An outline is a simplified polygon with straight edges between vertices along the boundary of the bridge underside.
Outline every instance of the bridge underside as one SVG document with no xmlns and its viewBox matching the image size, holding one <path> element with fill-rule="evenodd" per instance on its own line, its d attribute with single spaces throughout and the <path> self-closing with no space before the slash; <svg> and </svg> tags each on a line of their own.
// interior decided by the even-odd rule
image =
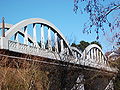
<svg viewBox="0 0 120 90">
<path fill-rule="evenodd" d="M 29 67 L 33 64 L 36 65 L 39 69 L 36 70 L 46 72 L 45 74 L 48 79 L 49 84 L 48 86 L 49 90 L 77 90 L 76 88 L 80 86 L 78 85 L 84 85 L 85 90 L 104 90 L 108 83 L 112 76 L 113 78 L 114 73 L 110 72 L 97 70 L 93 68 L 88 69 L 88 67 L 81 66 L 76 64 L 65 62 L 57 60 L 53 60 L 48 58 L 41 57 L 30 55 L 23 54 L 19 53 L 11 52 L 13 51 L 4 50 L 0 50 L 0 63 L 1 67 L 7 67 L 12 68 L 13 72 L 16 69 L 22 69 L 31 68 Z M 80 75 L 83 75 L 84 77 L 82 81 L 78 83 L 77 80 Z M 44 82 L 44 80 L 41 81 Z M 44 87 L 44 85 L 42 86 Z M 42 89 L 44 90 L 46 89 Z M 80 90 L 82 90 L 81 88 Z"/>
</svg>

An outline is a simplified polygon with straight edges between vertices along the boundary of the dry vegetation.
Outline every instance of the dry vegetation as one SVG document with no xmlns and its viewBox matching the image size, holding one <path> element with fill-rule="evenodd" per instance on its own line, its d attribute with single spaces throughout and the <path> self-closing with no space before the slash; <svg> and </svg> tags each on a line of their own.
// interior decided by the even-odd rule
<svg viewBox="0 0 120 90">
<path fill-rule="evenodd" d="M 74 64 L 73 66 L 67 65 L 67 66 L 63 68 L 62 66 L 58 66 L 50 65 L 49 66 L 45 64 L 36 63 L 34 60 L 38 59 L 37 57 L 29 56 L 25 55 L 27 56 L 24 57 L 34 59 L 33 61 L 21 60 L 22 59 L 9 58 L 4 56 L 0 56 L 0 90 L 65 90 L 65 88 L 67 88 L 66 90 L 70 90 L 75 84 L 79 86 L 81 84 L 85 84 L 87 89 L 85 90 L 94 90 L 89 88 L 97 88 L 96 90 L 98 90 L 98 86 L 98 85 L 100 86 L 99 88 L 104 85 L 99 84 L 96 86 L 96 83 L 100 83 L 106 80 L 105 77 L 106 75 L 101 74 L 101 72 L 86 71 L 83 69 L 78 69 L 74 68 Z M 76 81 L 80 74 L 84 74 L 85 76 L 83 81 L 78 83 Z M 78 89 L 74 89 L 72 90 L 76 90 Z M 95 87 L 92 86 L 95 85 Z M 45 67 L 47 66 L 48 68 Z M 104 73 L 103 70 L 102 72 Z M 4 54 L 6 54 L 5 52 Z"/>
<path fill-rule="evenodd" d="M 9 59 L 4 57 L 4 61 L 3 59 L 0 69 L 0 90 L 48 90 L 49 84 L 48 75 L 47 77 L 48 72 L 46 71 L 41 70 L 43 71 L 41 71 L 39 67 L 34 62 L 30 63 L 29 63 L 26 61 L 25 60 L 22 64 L 23 67 L 20 66 L 19 63 L 14 60 L 13 61 L 15 62 L 10 63 L 9 64 L 7 59 Z"/>
</svg>

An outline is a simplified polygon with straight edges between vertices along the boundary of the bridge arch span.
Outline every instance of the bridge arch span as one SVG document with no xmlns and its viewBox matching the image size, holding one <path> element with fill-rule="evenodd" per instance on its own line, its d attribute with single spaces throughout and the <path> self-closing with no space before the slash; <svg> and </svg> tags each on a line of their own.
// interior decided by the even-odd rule
<svg viewBox="0 0 120 90">
<path fill-rule="evenodd" d="M 99 46 L 95 44 L 92 44 L 88 46 L 88 48 L 87 46 L 83 52 L 83 57 L 84 59 L 95 60 L 93 61 L 91 62 L 97 62 L 97 63 L 106 65 L 108 63 L 107 59 L 102 50 Z"/>
<path fill-rule="evenodd" d="M 65 38 L 57 27 L 48 21 L 44 20 L 45 19 L 35 18 L 31 18 L 22 21 L 14 25 L 9 24 L 5 24 L 5 29 L 9 29 L 7 30 L 5 30 L 5 37 L 3 36 L 0 37 L 0 49 L 6 49 L 10 51 L 14 51 L 15 52 L 28 54 L 32 55 L 39 56 L 52 59 L 57 60 L 68 62 L 80 65 L 84 65 L 88 67 L 88 66 L 93 67 L 99 69 L 104 68 L 111 71 L 113 69 L 109 68 L 109 63 L 103 53 L 101 49 L 98 45 L 93 44 L 86 47 L 84 51 L 82 52 L 76 48 L 70 46 Z M 37 26 L 40 26 L 39 29 L 42 32 L 38 34 L 42 35 L 41 36 L 40 46 L 39 44 L 38 46 L 37 37 L 36 33 Z M 48 41 L 47 44 L 44 41 L 44 31 L 48 30 L 47 31 L 48 38 L 47 36 Z M 28 33 L 27 32 L 29 29 L 29 25 L 32 25 L 33 35 L 31 35 Z M 19 42 L 18 34 L 22 35 L 22 37 L 24 40 L 24 44 L 20 42 Z M 51 44 L 52 41 L 49 40 L 51 40 L 51 36 L 50 31 L 52 31 L 52 35 L 54 36 L 54 45 L 53 47 L 53 43 Z M 15 41 L 10 39 L 13 36 L 15 36 Z M 0 30 L 2 27 L 0 23 L 0 25 Z M 49 47 L 44 46 L 46 45 Z M 60 48 L 58 47 L 59 45 L 60 47 Z M 44 30 L 45 29 L 47 30 Z M 99 67 L 96 67 L 97 66 Z"/>
<path fill-rule="evenodd" d="M 7 31 L 5 35 L 7 35 L 5 37 L 9 39 L 11 37 L 18 31 L 19 31 L 19 29 L 26 26 L 30 24 L 38 23 L 39 25 L 39 23 L 42 24 L 49 26 L 51 29 L 52 27 L 53 32 L 59 33 L 58 34 L 62 39 L 63 37 L 64 42 L 66 43 L 68 47 L 70 47 L 68 43 L 63 35 L 57 27 L 48 21 L 40 18 L 29 18 L 31 19 L 27 19 L 20 22 L 14 25 Z"/>
<path fill-rule="evenodd" d="M 35 47 L 39 47 L 37 40 L 36 42 L 37 37 L 34 33 L 38 33 L 36 31 L 36 24 L 40 24 L 41 26 L 41 30 L 42 32 L 40 33 L 43 33 L 42 35 L 41 38 L 44 38 L 44 34 L 43 36 L 44 33 L 43 30 L 44 32 L 44 26 L 47 27 L 48 31 L 48 35 L 49 33 L 48 37 L 49 38 L 51 39 L 50 32 L 50 31 L 54 32 L 54 41 L 55 45 L 54 48 L 55 46 L 55 51 L 58 52 L 59 52 L 58 47 L 58 40 L 57 42 L 58 38 L 56 37 L 59 37 L 60 38 L 59 43 L 61 50 L 60 52 L 66 50 L 69 52 L 67 53 L 72 55 L 72 51 L 70 47 L 70 46 L 65 38 L 58 28 L 54 25 L 48 21 L 40 18 L 29 18 L 31 19 L 27 19 L 17 23 L 18 24 L 12 25 L 10 24 L 5 27 L 10 29 L 6 31 L 5 34 L 5 38 L 8 40 L 10 40 L 11 37 L 15 35 L 16 38 L 18 33 L 19 34 L 22 35 L 23 39 L 24 37 L 24 44 L 28 44 L 28 40 L 31 44 L 32 42 Z M 26 32 L 27 30 L 27 26 L 31 24 L 33 24 L 33 33 L 33 37 Z M 45 43 L 43 47 L 42 46 L 42 45 L 40 46 L 44 49 L 45 49 Z M 52 42 L 48 39 L 49 43 L 48 41 L 48 46 L 49 44 L 50 43 Z M 50 47 L 49 51 L 50 50 L 52 49 L 52 45 L 51 47 L 49 46 Z M 19 42 L 19 40 L 15 40 L 18 42 Z M 41 43 L 42 44 L 42 40 Z M 43 42 L 44 44 L 44 40 Z"/>
</svg>

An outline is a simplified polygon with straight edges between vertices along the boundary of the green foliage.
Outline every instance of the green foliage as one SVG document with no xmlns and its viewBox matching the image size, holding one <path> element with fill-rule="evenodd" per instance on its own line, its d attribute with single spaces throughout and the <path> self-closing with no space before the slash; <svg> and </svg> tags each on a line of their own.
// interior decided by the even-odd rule
<svg viewBox="0 0 120 90">
<path fill-rule="evenodd" d="M 102 47 L 100 43 L 96 41 L 92 41 L 91 43 L 84 41 L 80 41 L 80 43 L 78 44 L 72 43 L 71 46 L 75 47 L 82 51 L 84 51 L 84 50 L 88 45 L 93 44 L 97 44 L 101 49 Z"/>
<path fill-rule="evenodd" d="M 72 43 L 71 46 L 76 47 L 78 46 L 74 43 Z"/>
<path fill-rule="evenodd" d="M 77 45 L 79 49 L 83 50 L 82 51 L 89 45 L 90 45 L 90 43 L 85 41 L 79 41 L 81 42 Z"/>
</svg>

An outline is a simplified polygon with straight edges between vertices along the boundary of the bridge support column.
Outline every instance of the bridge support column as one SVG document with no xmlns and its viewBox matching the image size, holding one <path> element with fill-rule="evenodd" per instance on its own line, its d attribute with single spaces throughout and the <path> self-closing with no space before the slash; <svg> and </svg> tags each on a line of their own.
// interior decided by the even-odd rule
<svg viewBox="0 0 120 90">
<path fill-rule="evenodd" d="M 44 38 L 44 25 L 42 25 L 41 28 L 41 48 L 45 49 Z"/>
<path fill-rule="evenodd" d="M 52 51 L 51 40 L 51 31 L 49 27 L 48 32 L 48 49 Z"/>
</svg>

